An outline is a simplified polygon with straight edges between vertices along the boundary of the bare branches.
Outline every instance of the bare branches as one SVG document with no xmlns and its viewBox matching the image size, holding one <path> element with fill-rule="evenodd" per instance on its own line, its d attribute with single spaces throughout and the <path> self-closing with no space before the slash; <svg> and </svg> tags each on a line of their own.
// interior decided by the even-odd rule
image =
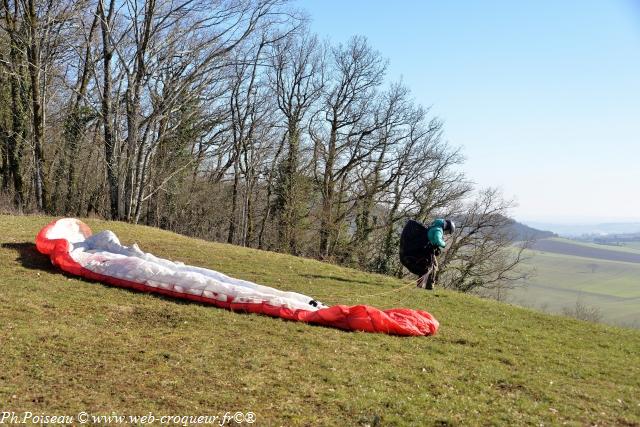
<svg viewBox="0 0 640 427">
<path fill-rule="evenodd" d="M 450 246 L 445 254 L 443 276 L 448 287 L 465 292 L 479 289 L 510 288 L 517 282 L 531 273 L 521 267 L 525 252 L 531 245 L 533 241 L 523 241 L 516 246 L 510 226 L 513 222 L 507 215 L 512 203 L 503 199 L 496 189 L 488 189 L 480 192 L 475 200 L 464 206 L 457 218 L 461 226 L 451 240 Z"/>
<path fill-rule="evenodd" d="M 310 33 L 302 16 L 281 0 L 61 0 L 0 0 L 0 97 L 8 108 L 0 109 L 0 182 L 2 190 L 12 193 L 17 209 L 27 206 L 57 214 L 93 214 L 168 228 L 187 234 L 321 258 L 389 274 L 400 274 L 396 253 L 399 230 L 408 217 L 428 222 L 435 216 L 451 215 L 464 225 L 446 252 L 442 280 L 450 287 L 464 291 L 508 285 L 521 276 L 522 248 L 513 248 L 507 233 L 509 204 L 491 190 L 473 198 L 473 187 L 462 171 L 462 152 L 442 139 L 442 122 L 413 101 L 409 88 L 400 83 L 385 83 L 386 61 L 363 37 L 354 37 L 342 44 L 329 45 Z"/>
</svg>

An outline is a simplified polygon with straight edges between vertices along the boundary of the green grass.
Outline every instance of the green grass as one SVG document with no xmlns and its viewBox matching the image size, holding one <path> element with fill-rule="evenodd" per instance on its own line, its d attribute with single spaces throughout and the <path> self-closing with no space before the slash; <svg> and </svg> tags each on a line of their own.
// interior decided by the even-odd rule
<svg viewBox="0 0 640 427">
<path fill-rule="evenodd" d="M 528 251 L 529 259 L 525 262 L 525 266 L 534 270 L 535 274 L 530 278 L 519 283 L 525 286 L 510 290 L 508 300 L 519 305 L 539 308 L 558 313 L 567 308 L 574 308 L 578 299 L 585 305 L 598 308 L 602 316 L 602 320 L 609 323 L 640 326 L 640 263 L 623 262 L 581 257 L 549 252 Z M 601 250 L 609 247 L 600 245 Z"/>
<path fill-rule="evenodd" d="M 531 279 L 529 283 L 544 284 L 561 283 L 564 289 L 575 291 L 631 299 L 640 297 L 640 263 L 633 263 L 586 258 L 552 253 L 535 253 L 531 261 L 537 269 L 537 274 Z"/>
<path fill-rule="evenodd" d="M 0 216 L 0 345 L 0 411 L 74 414 L 81 410 L 96 414 L 219 414 L 229 411 L 254 411 L 258 425 L 556 425 L 638 425 L 640 421 L 640 332 L 586 323 L 441 290 L 430 293 L 402 285 L 401 281 L 299 258 L 191 239 L 155 229 L 93 220 L 87 221 L 94 230 L 113 229 L 127 245 L 137 241 L 143 250 L 280 288 L 303 292 L 329 303 L 372 304 L 382 308 L 402 306 L 429 310 L 443 325 L 435 337 L 402 338 L 379 334 L 353 333 L 254 315 L 240 314 L 206 306 L 143 294 L 67 277 L 55 269 L 29 243 L 50 218 Z"/>
</svg>

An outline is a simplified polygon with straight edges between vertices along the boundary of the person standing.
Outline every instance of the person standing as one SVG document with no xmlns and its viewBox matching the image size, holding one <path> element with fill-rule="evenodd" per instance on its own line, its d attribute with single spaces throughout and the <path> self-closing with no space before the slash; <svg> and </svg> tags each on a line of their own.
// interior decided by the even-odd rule
<svg viewBox="0 0 640 427">
<path fill-rule="evenodd" d="M 438 267 L 437 257 L 446 247 L 446 243 L 444 239 L 445 234 L 452 234 L 455 230 L 455 224 L 452 220 L 444 219 L 435 219 L 428 228 L 418 221 L 413 220 L 409 220 L 403 229 L 400 240 L 400 261 L 410 272 L 419 276 L 417 283 L 418 287 L 432 290 L 436 279 Z"/>
</svg>

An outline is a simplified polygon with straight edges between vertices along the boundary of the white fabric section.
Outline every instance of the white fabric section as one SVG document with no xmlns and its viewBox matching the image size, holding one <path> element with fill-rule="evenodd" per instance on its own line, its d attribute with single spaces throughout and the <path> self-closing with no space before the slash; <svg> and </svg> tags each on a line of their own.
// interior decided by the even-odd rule
<svg viewBox="0 0 640 427">
<path fill-rule="evenodd" d="M 85 268 L 100 274 L 127 280 L 163 289 L 227 301 L 228 296 L 233 297 L 233 302 L 254 303 L 267 303 L 274 306 L 313 311 L 326 307 L 320 303 L 315 307 L 310 304 L 313 298 L 294 292 L 287 292 L 230 277 L 217 271 L 191 266 L 156 257 L 139 249 L 137 245 L 127 247 L 122 245 L 116 235 L 110 231 L 104 231 L 86 238 L 79 232 L 79 228 L 65 223 L 60 228 L 67 231 L 58 230 L 58 223 L 48 234 L 49 239 L 53 235 L 65 238 L 73 243 L 70 254 L 73 259 Z"/>
<path fill-rule="evenodd" d="M 47 231 L 47 238 L 52 240 L 57 239 L 65 239 L 72 244 L 79 242 L 83 242 L 87 237 L 81 229 L 80 224 L 83 224 L 74 218 L 65 218 L 57 221 L 54 227 Z"/>
</svg>

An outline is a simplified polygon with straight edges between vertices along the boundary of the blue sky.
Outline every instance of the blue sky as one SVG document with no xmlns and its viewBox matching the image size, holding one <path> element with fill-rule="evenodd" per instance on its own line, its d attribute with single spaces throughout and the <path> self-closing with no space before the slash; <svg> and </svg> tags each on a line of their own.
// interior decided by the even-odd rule
<svg viewBox="0 0 640 427">
<path fill-rule="evenodd" d="M 412 90 L 417 102 L 427 106 L 445 122 L 445 137 L 453 146 L 461 146 L 466 157 L 465 173 L 480 186 L 498 187 L 519 205 L 512 213 L 517 219 L 568 222 L 640 220 L 640 1 L 627 0 L 577 1 L 469 1 L 297 0 L 294 5 L 307 11 L 311 19 L 311 30 L 334 42 L 343 42 L 353 35 L 364 35 L 389 63 L 388 80 L 402 79 Z"/>
</svg>

